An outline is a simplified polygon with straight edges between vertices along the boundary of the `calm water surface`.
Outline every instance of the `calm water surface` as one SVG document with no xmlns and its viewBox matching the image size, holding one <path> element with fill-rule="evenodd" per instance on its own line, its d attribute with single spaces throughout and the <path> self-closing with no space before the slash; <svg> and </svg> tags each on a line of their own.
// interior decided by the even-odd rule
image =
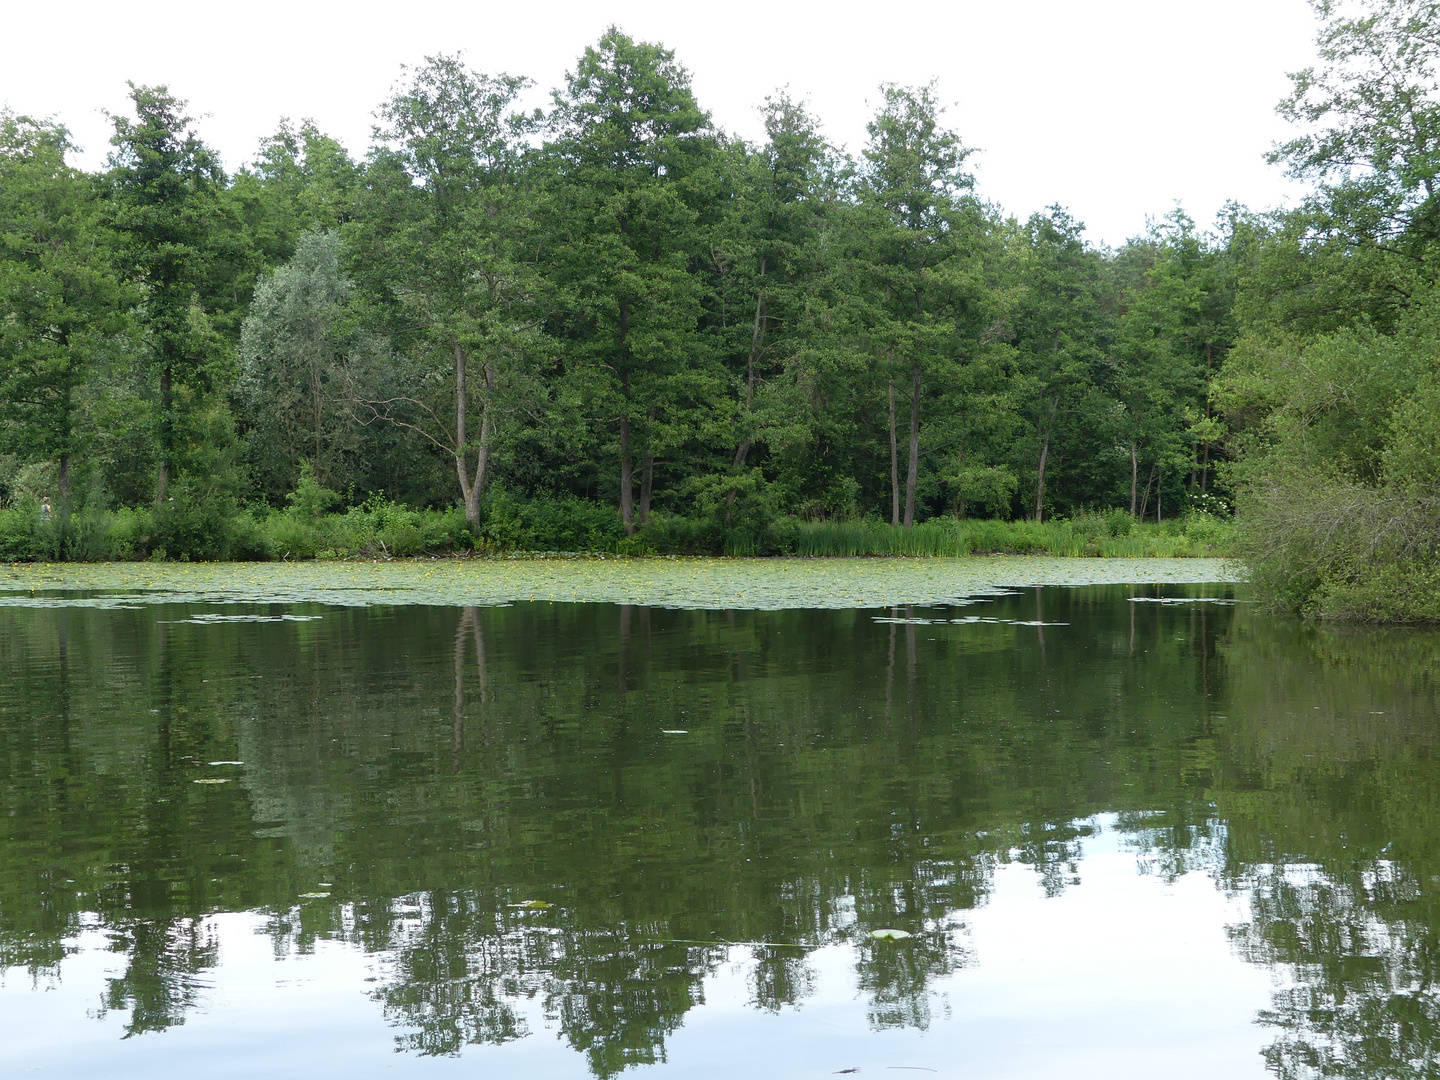
<svg viewBox="0 0 1440 1080">
<path fill-rule="evenodd" d="M 896 1077 L 1429 1077 L 1440 1075 L 1440 744 L 1435 697 L 1440 641 L 1433 633 L 1328 631 L 1256 616 L 1220 586 L 1043 588 L 948 608 L 729 612 L 533 602 L 498 608 L 165 604 L 128 610 L 0 608 L 0 1072 L 7 1076 L 823 1077 L 849 1070 Z"/>
</svg>

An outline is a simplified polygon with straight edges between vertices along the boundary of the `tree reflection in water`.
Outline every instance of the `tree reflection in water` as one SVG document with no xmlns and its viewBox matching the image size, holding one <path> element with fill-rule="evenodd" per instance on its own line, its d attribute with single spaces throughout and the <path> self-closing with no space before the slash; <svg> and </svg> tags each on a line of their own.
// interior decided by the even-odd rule
<svg viewBox="0 0 1440 1080">
<path fill-rule="evenodd" d="M 1082 844 L 1109 813 L 1143 871 L 1170 880 L 1199 870 L 1250 901 L 1250 918 L 1231 932 L 1240 955 L 1281 973 L 1269 1063 L 1280 1076 L 1427 1077 L 1440 1070 L 1433 981 L 1440 899 L 1440 755 L 1433 723 L 1440 640 L 1427 633 L 1365 634 L 1302 628 L 1223 605 L 1132 603 L 1127 587 L 1034 591 L 983 606 L 992 623 L 949 623 L 979 610 L 692 612 L 596 605 L 305 610 L 316 622 L 186 624 L 195 606 L 138 611 L 0 610 L 0 666 L 12 674 L 0 700 L 0 963 L 44 981 L 87 927 L 104 930 L 127 969 L 101 989 L 101 1010 L 126 1011 L 128 1034 L 178 1025 L 199 1001 L 219 954 L 212 914 L 263 910 L 276 955 L 308 952 L 320 939 L 350 942 L 382 960 L 374 991 L 404 1050 L 431 1055 L 523 1038 L 541 1016 L 603 1076 L 656 1060 L 720 968 L 743 959 L 753 1008 L 781 1012 L 816 992 L 815 949 L 848 945 L 872 1026 L 925 1028 L 936 1017 L 936 981 L 974 961 L 965 913 L 987 902 L 998 867 L 1024 863 L 1053 897 L 1084 878 Z M 881 926 L 911 932 L 903 943 L 871 939 Z"/>
</svg>

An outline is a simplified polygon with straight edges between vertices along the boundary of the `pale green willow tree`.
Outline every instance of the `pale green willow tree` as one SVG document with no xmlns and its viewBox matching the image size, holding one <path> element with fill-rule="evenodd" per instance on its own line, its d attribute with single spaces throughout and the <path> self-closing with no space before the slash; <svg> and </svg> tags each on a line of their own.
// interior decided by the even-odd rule
<svg viewBox="0 0 1440 1080">
<path fill-rule="evenodd" d="M 234 397 L 244 425 L 252 478 L 273 502 L 294 488 L 304 461 L 322 486 L 339 489 L 345 487 L 347 465 L 359 442 L 354 400 L 374 398 L 368 377 L 386 363 L 384 343 L 357 327 L 345 309 L 353 287 L 341 270 L 341 242 L 335 231 L 312 231 L 302 237 L 294 258 L 260 282 L 242 328 L 238 353 L 239 373 Z"/>
<path fill-rule="evenodd" d="M 522 162 L 537 118 L 516 111 L 516 100 L 528 81 L 519 77 L 474 73 L 459 58 L 441 55 L 414 70 L 381 109 L 358 222 L 346 232 L 354 245 L 353 271 L 377 304 L 377 314 L 398 352 L 399 385 L 391 392 L 357 398 L 370 417 L 414 430 L 453 462 L 467 521 L 478 526 L 482 493 L 491 475 L 497 445 L 528 418 L 537 394 L 536 364 L 544 349 L 535 313 L 533 259 L 526 246 L 530 228 Z"/>
</svg>

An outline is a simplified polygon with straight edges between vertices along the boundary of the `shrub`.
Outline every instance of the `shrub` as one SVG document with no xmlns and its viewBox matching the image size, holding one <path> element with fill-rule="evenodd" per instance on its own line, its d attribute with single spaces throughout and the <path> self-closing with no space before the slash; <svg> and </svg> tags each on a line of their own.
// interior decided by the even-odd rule
<svg viewBox="0 0 1440 1080">
<path fill-rule="evenodd" d="M 616 544 L 626 537 L 613 508 L 573 496 L 540 496 L 527 500 L 521 499 L 502 489 L 495 489 L 487 500 L 479 533 L 486 549 L 497 551 L 595 552 L 616 550 Z"/>
<path fill-rule="evenodd" d="M 321 527 L 316 522 L 288 513 L 270 514 L 259 527 L 268 540 L 268 545 L 275 557 L 286 559 L 312 559 L 322 548 L 327 546 Z"/>
<path fill-rule="evenodd" d="M 38 514 L 30 509 L 0 509 L 0 561 L 27 561 L 37 557 L 33 546 L 32 533 L 33 525 L 38 519 Z"/>
<path fill-rule="evenodd" d="M 1432 558 L 1391 562 L 1385 561 L 1368 562 L 1357 566 L 1343 579 L 1323 579 L 1316 584 L 1305 605 L 1306 612 L 1320 618 L 1337 621 L 1399 623 L 1440 623 L 1440 563 Z"/>
<path fill-rule="evenodd" d="M 154 531 L 153 514 L 149 509 L 131 508 L 122 508 L 110 514 L 109 537 L 109 558 L 124 560 L 144 558 L 149 552 L 150 538 Z"/>
<path fill-rule="evenodd" d="M 1123 509 L 1112 509 L 1104 515 L 1106 531 L 1111 538 L 1119 538 L 1127 536 L 1131 533 L 1135 525 L 1134 515 Z"/>
<path fill-rule="evenodd" d="M 620 554 L 705 555 L 720 554 L 726 548 L 726 532 L 722 525 L 708 518 L 695 519 L 660 513 L 653 513 L 649 522 L 640 528 L 635 535 L 617 544 L 614 550 Z"/>
<path fill-rule="evenodd" d="M 181 561 L 209 561 L 265 559 L 271 556 L 270 544 L 253 517 L 239 510 L 233 498 L 181 482 L 175 485 L 175 493 L 154 511 L 152 531 L 149 542 L 150 556 Z"/>
</svg>

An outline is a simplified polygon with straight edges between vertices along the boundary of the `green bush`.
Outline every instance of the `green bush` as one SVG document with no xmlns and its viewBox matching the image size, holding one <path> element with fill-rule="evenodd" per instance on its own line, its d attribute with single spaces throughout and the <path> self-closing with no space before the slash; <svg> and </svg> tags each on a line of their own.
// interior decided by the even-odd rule
<svg viewBox="0 0 1440 1080">
<path fill-rule="evenodd" d="M 293 560 L 314 558 L 321 550 L 328 547 L 321 523 L 288 513 L 270 514 L 260 525 L 260 529 L 267 538 L 269 547 L 275 557 L 288 560 Z"/>
<path fill-rule="evenodd" d="M 29 509 L 12 508 L 14 509 L 0 509 L 0 562 L 29 561 L 38 557 L 33 541 L 33 528 L 38 519 L 38 513 Z"/>
<path fill-rule="evenodd" d="M 983 554 L 1125 557 L 1177 557 L 1227 554 L 1230 535 L 1227 523 L 1207 523 L 1196 527 L 1196 536 L 1187 535 L 1183 521 L 1158 525 L 1129 522 L 1130 528 L 1117 537 L 1109 515 L 1090 514 L 1069 521 L 1033 522 L 942 518 L 920 523 L 908 530 L 873 520 L 846 522 L 797 522 L 795 553 L 803 556 L 894 555 L 949 557 Z"/>
<path fill-rule="evenodd" d="M 655 512 L 647 524 L 639 528 L 634 536 L 618 543 L 615 549 L 620 554 L 704 555 L 719 554 L 725 550 L 726 534 L 721 524 L 706 518 L 695 519 Z"/>
<path fill-rule="evenodd" d="M 82 510 L 71 514 L 56 514 L 47 519 L 36 517 L 32 522 L 31 543 L 35 558 L 50 561 L 94 562 L 111 560 L 116 556 L 111 536 L 113 515 L 91 510 Z"/>
<path fill-rule="evenodd" d="M 485 549 L 495 551 L 577 552 L 612 552 L 625 535 L 613 507 L 592 502 L 573 496 L 539 496 L 525 501 L 503 490 L 494 490 L 484 506 L 483 520 L 479 531 Z"/>
<path fill-rule="evenodd" d="M 122 508 L 110 514 L 109 530 L 110 558 L 120 560 L 133 560 L 147 557 L 150 552 L 149 542 L 154 530 L 153 514 L 149 509 L 137 508 Z"/>
<path fill-rule="evenodd" d="M 1380 623 L 1440 623 L 1440 563 L 1429 559 L 1395 562 L 1377 561 L 1358 565 L 1346 579 L 1326 579 L 1317 583 L 1304 608 L 1306 613 L 1319 618 L 1336 621 Z"/>
<path fill-rule="evenodd" d="M 284 559 L 352 557 L 397 557 L 433 552 L 467 552 L 473 549 L 475 538 L 467 526 L 462 512 L 458 509 L 415 511 L 377 495 L 342 514 L 313 516 L 302 499 L 292 497 L 290 509 L 264 517 L 258 524 L 274 557 Z"/>
<path fill-rule="evenodd" d="M 269 541 L 253 517 L 239 510 L 232 498 L 193 488 L 185 484 L 177 484 L 174 494 L 154 512 L 149 547 L 151 557 L 180 561 L 262 560 L 271 557 L 272 551 Z"/>
<path fill-rule="evenodd" d="M 1112 509 L 1104 515 L 1106 530 L 1110 538 L 1116 539 L 1128 536 L 1132 531 L 1136 523 L 1133 515 L 1124 509 Z"/>
</svg>

